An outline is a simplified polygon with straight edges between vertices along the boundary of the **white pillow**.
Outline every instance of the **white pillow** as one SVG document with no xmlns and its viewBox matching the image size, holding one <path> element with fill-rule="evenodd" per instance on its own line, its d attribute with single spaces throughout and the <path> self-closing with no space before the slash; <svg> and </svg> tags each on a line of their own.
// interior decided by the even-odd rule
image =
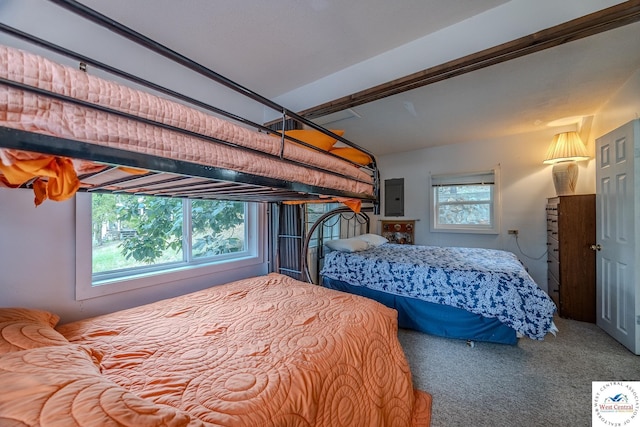
<svg viewBox="0 0 640 427">
<path fill-rule="evenodd" d="M 350 252 L 356 252 L 365 250 L 369 248 L 369 244 L 365 241 L 356 237 L 352 238 L 344 239 L 338 239 L 332 240 L 325 242 L 326 246 L 335 251 Z"/>
<path fill-rule="evenodd" d="M 389 240 L 382 236 L 376 234 L 368 233 L 369 234 L 364 234 L 357 237 L 358 238 L 368 243 L 371 248 L 377 247 L 383 244 L 389 242 L 387 241 Z"/>
</svg>

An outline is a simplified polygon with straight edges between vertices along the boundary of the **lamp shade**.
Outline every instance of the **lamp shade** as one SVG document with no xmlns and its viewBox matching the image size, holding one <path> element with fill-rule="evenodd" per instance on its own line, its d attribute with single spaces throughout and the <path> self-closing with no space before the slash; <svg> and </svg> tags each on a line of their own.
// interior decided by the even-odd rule
<svg viewBox="0 0 640 427">
<path fill-rule="evenodd" d="M 556 134 L 553 139 L 552 143 L 548 149 L 543 163 L 547 164 L 551 164 L 568 161 L 577 161 L 588 160 L 589 156 L 585 147 L 577 132 L 572 131 Z"/>
</svg>

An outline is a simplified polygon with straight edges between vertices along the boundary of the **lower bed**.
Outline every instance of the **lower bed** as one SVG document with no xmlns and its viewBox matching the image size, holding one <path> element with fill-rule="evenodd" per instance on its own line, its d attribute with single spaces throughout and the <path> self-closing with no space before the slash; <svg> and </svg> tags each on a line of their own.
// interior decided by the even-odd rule
<svg viewBox="0 0 640 427">
<path fill-rule="evenodd" d="M 60 326 L 53 331 L 57 316 L 0 309 L 0 423 L 57 425 L 53 420 L 62 419 L 71 425 L 118 425 L 315 426 L 428 426 L 430 421 L 431 396 L 413 388 L 410 370 L 397 338 L 397 317 L 395 311 L 371 300 L 303 283 L 282 275 L 272 274 L 216 287 L 152 304 Z"/>
<path fill-rule="evenodd" d="M 371 298 L 397 310 L 400 326 L 444 337 L 509 344 L 515 344 L 519 335 L 542 340 L 548 332 L 556 332 L 553 317 L 556 307 L 547 294 L 538 287 L 514 254 L 505 251 L 488 249 L 391 244 L 378 237 L 373 245 L 369 236 L 365 245 L 352 244 L 363 236 L 351 238 L 337 246 L 348 251 L 337 250 L 326 254 L 321 274 L 323 284 L 327 287 Z"/>
</svg>

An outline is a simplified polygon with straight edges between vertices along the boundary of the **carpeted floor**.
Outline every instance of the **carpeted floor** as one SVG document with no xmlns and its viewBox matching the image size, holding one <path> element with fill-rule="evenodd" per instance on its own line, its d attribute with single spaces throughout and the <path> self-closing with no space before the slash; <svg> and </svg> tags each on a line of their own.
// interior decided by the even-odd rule
<svg viewBox="0 0 640 427">
<path fill-rule="evenodd" d="M 539 426 L 591 426 L 592 381 L 640 380 L 640 356 L 636 356 L 595 325 L 556 317 L 555 321 L 560 331 L 556 337 L 549 335 L 543 342 L 523 338 L 514 346 L 476 342 L 472 348 L 464 341 L 436 337 L 409 330 L 400 330 L 399 337 L 412 369 L 415 387 L 428 392 L 433 396 L 431 427 L 456 426 L 491 427 L 514 426 L 520 427 Z"/>
</svg>

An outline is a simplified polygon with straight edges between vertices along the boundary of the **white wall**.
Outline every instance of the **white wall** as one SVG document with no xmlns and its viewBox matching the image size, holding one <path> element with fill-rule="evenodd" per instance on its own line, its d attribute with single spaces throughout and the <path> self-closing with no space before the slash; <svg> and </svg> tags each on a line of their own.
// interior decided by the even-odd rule
<svg viewBox="0 0 640 427">
<path fill-rule="evenodd" d="M 532 277 L 540 287 L 546 290 L 546 221 L 545 210 L 546 198 L 555 196 L 555 192 L 551 176 L 551 167 L 542 163 L 547 149 L 555 133 L 572 130 L 576 128 L 544 128 L 538 132 L 513 136 L 501 139 L 435 147 L 416 151 L 385 156 L 378 158 L 383 180 L 393 178 L 405 178 L 405 218 L 419 220 L 416 224 L 416 243 L 428 245 L 482 247 L 507 250 L 515 252 L 528 269 Z M 500 171 L 501 201 L 501 232 L 497 235 L 429 232 L 429 174 L 459 173 L 489 170 L 499 165 Z M 581 165 L 578 187 L 578 193 L 594 191 L 589 187 L 590 178 L 587 174 L 585 165 Z M 508 229 L 519 229 L 518 242 L 522 251 L 518 248 L 515 237 L 507 234 Z"/>
<path fill-rule="evenodd" d="M 97 315 L 143 304 L 243 278 L 267 273 L 267 264 L 262 264 L 240 270 L 230 270 L 211 276 L 207 276 L 80 301 L 75 301 L 75 199 L 62 202 L 46 201 L 36 208 L 33 202 L 33 193 L 29 190 L 0 189 L 0 306 L 22 306 L 44 309 L 59 314 L 64 322 Z"/>
<path fill-rule="evenodd" d="M 621 126 L 634 119 L 640 118 L 640 68 L 626 82 L 609 100 L 600 110 L 594 119 L 591 144 L 593 144 L 595 139 Z M 595 185 L 595 171 L 594 173 L 594 187 Z"/>
<path fill-rule="evenodd" d="M 419 220 L 416 224 L 416 243 L 430 245 L 482 247 L 509 250 L 518 255 L 540 287 L 546 290 L 546 228 L 545 205 L 546 198 L 555 196 L 555 192 L 551 177 L 551 166 L 541 163 L 554 133 L 572 130 L 581 130 L 574 127 L 560 128 L 546 128 L 534 133 L 512 136 L 501 139 L 435 147 L 416 151 L 384 156 L 378 159 L 382 179 L 405 178 L 405 218 Z M 490 169 L 500 164 L 501 195 L 502 199 L 501 231 L 499 235 L 478 235 L 454 233 L 432 233 L 429 229 L 429 207 L 428 190 L 429 174 L 481 171 Z M 581 194 L 595 193 L 595 139 L 616 128 L 640 116 L 640 70 L 637 70 L 627 81 L 594 116 L 585 144 L 593 159 L 580 163 L 580 173 L 576 193 Z M 507 234 L 508 229 L 519 229 L 519 249 L 514 237 Z"/>
<path fill-rule="evenodd" d="M 25 190 L 10 190 L 0 188 L 0 306 L 26 306 L 49 310 L 61 315 L 64 322 L 130 307 L 245 277 L 266 273 L 268 265 L 264 264 L 248 269 L 227 271 L 222 274 L 80 301 L 75 301 L 75 201 L 59 202 L 47 201 L 38 208 L 34 208 L 32 191 Z M 1 0 L 0 5 L 0 21 L 136 75 L 142 76 L 180 92 L 228 109 L 234 113 L 260 122 L 264 114 L 262 106 L 232 94 L 228 89 L 216 89 L 203 77 L 173 64 L 168 61 L 69 13 L 44 0 Z M 71 66 L 77 66 L 76 61 L 52 54 L 0 33 L 0 43 L 30 50 Z M 106 74 L 90 66 L 89 72 L 105 78 Z"/>
</svg>

